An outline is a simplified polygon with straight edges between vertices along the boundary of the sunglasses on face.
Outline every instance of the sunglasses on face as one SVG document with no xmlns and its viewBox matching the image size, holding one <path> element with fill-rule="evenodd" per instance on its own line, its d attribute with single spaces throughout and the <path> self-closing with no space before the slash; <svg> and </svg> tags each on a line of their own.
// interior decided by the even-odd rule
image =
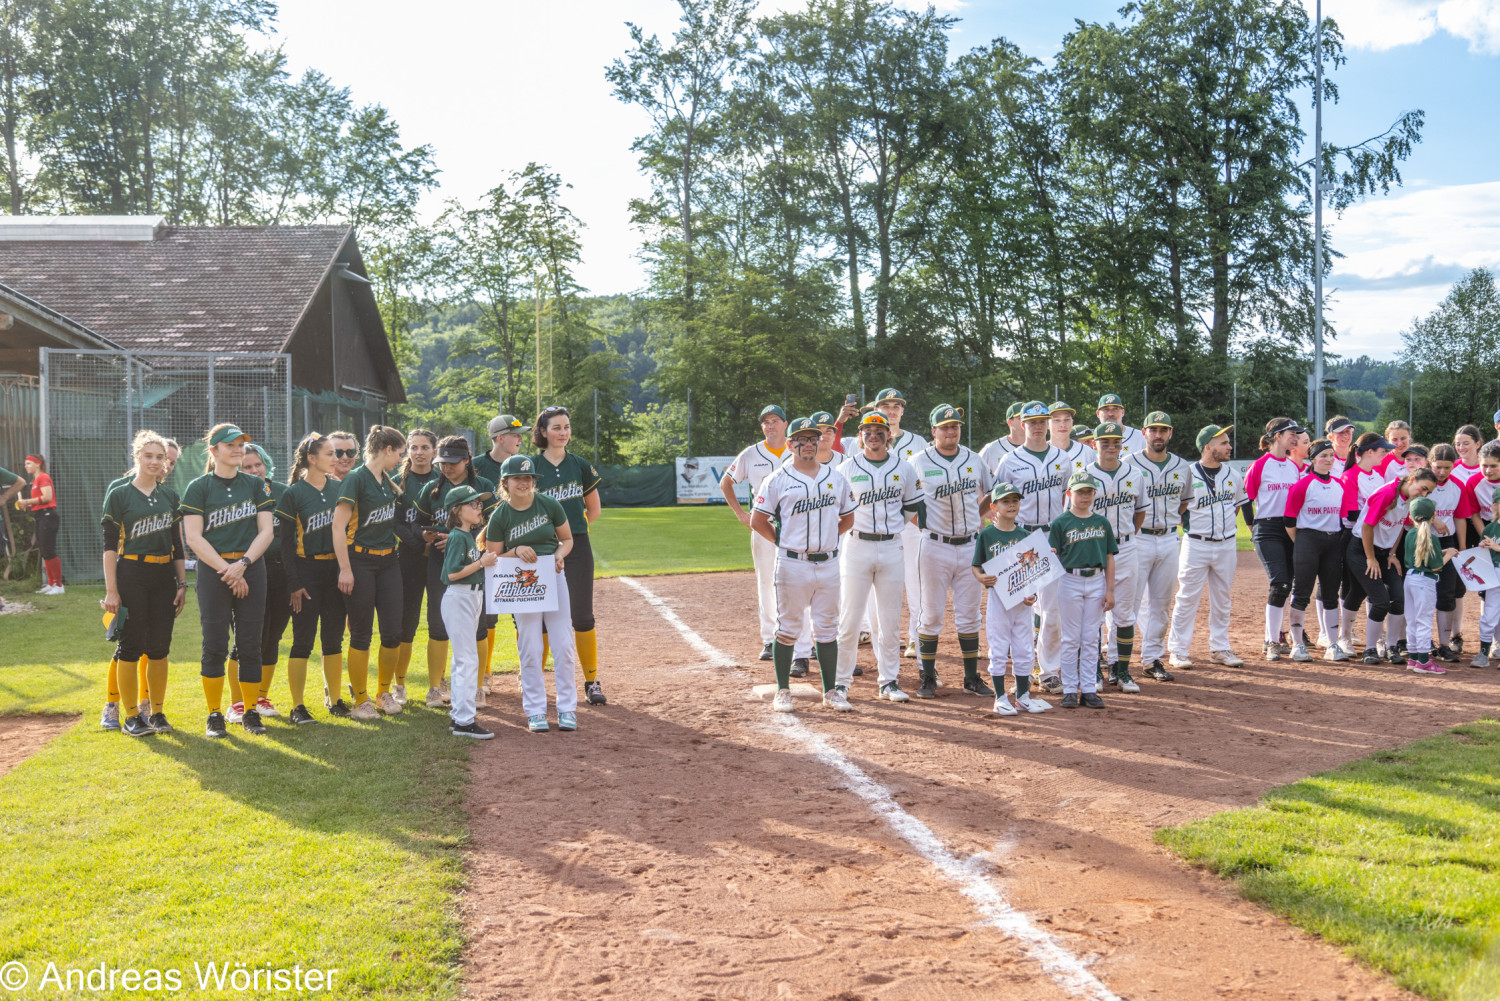
<svg viewBox="0 0 1500 1001">
<path fill-rule="evenodd" d="M 351 458 L 355 457 L 357 453 L 357 449 L 352 448 L 348 449 L 344 449 L 334 448 L 333 453 L 336 458 Z"/>
<path fill-rule="evenodd" d="M 566 406 L 557 405 L 555 406 L 550 406 L 542 410 L 540 416 L 544 418 L 560 414 L 567 415 L 569 412 Z"/>
</svg>

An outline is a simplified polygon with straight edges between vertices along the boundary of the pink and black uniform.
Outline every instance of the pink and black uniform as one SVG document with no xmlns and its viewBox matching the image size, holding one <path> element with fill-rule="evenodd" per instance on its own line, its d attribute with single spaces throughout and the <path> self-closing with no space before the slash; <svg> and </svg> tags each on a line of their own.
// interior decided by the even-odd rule
<svg viewBox="0 0 1500 1001">
<path fill-rule="evenodd" d="M 1245 491 L 1250 503 L 1245 509 L 1252 514 L 1252 539 L 1255 550 L 1265 569 L 1269 583 L 1266 613 L 1266 642 L 1276 642 L 1280 638 L 1285 604 L 1293 589 L 1293 544 L 1286 530 L 1285 507 L 1288 493 L 1302 475 L 1291 458 L 1278 458 L 1267 452 L 1254 462 L 1246 474 Z M 1297 426 L 1289 419 L 1272 433 L 1278 434 Z"/>
<path fill-rule="evenodd" d="M 1400 542 L 1407 526 L 1408 502 L 1402 492 L 1402 481 L 1394 481 L 1384 485 L 1369 496 L 1361 508 L 1346 556 L 1349 566 L 1354 570 L 1369 601 L 1367 624 L 1367 646 L 1372 626 L 1383 622 L 1388 615 L 1404 616 L 1403 577 L 1399 565 L 1393 569 L 1389 564 L 1391 553 L 1401 554 Z M 1375 556 L 1380 568 L 1380 577 L 1373 579 L 1368 576 L 1363 541 L 1365 526 L 1370 526 Z M 1397 641 L 1394 636 L 1390 641 L 1393 647 Z"/>
<path fill-rule="evenodd" d="M 1354 516 L 1346 527 L 1348 534 L 1345 541 L 1344 572 L 1342 592 L 1344 613 L 1341 620 L 1341 634 L 1346 640 L 1350 638 L 1355 614 L 1368 595 L 1365 582 L 1369 580 L 1366 569 L 1359 519 L 1370 496 L 1386 485 L 1385 479 L 1374 467 L 1367 471 L 1356 464 L 1346 469 L 1341 477 L 1348 489 L 1352 489 L 1355 502 Z M 1369 627 L 1374 620 L 1367 618 L 1367 652 L 1374 651 L 1373 634 Z M 1390 444 L 1382 439 L 1369 448 L 1385 447 Z"/>
<path fill-rule="evenodd" d="M 1334 476 L 1308 472 L 1295 483 L 1287 495 L 1284 516 L 1297 528 L 1293 558 L 1292 625 L 1294 641 L 1305 642 L 1301 629 L 1304 612 L 1311 602 L 1314 583 L 1319 583 L 1324 635 L 1332 638 L 1338 634 L 1339 587 L 1343 576 L 1345 519 L 1353 516 L 1358 510 L 1354 486 Z M 1318 453 L 1332 447 L 1326 444 Z"/>
</svg>

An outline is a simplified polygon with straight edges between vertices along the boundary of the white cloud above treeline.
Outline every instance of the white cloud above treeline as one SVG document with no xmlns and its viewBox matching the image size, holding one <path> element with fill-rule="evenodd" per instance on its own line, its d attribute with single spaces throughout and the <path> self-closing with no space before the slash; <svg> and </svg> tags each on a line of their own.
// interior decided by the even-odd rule
<svg viewBox="0 0 1500 1001">
<path fill-rule="evenodd" d="M 1338 23 L 1348 45 L 1352 47 L 1384 50 L 1422 42 L 1441 31 L 1468 42 L 1471 52 L 1489 55 L 1500 55 L 1500 0 L 1323 0 L 1324 17 L 1331 17 Z M 1314 0 L 1302 0 L 1309 11 L 1314 9 Z"/>
</svg>

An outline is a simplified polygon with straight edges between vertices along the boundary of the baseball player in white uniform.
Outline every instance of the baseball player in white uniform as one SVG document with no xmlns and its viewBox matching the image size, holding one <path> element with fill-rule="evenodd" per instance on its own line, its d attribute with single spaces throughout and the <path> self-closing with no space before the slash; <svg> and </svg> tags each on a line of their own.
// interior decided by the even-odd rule
<svg viewBox="0 0 1500 1001">
<path fill-rule="evenodd" d="M 1233 667 L 1244 663 L 1228 646 L 1232 583 L 1237 568 L 1236 515 L 1247 499 L 1242 477 L 1226 464 L 1231 454 L 1230 428 L 1211 424 L 1200 430 L 1195 441 L 1201 453 L 1200 461 L 1191 465 L 1192 495 L 1183 521 L 1185 533 L 1178 564 L 1178 589 L 1168 645 L 1173 666 L 1190 663 L 1189 656 L 1199 605 L 1206 585 L 1209 597 L 1209 630 L 1211 662 Z"/>
<path fill-rule="evenodd" d="M 984 445 L 980 451 L 981 460 L 987 469 L 994 470 L 1004 455 L 1022 445 L 1025 439 L 1025 430 L 1021 415 L 1025 402 L 1014 402 L 1007 408 L 1006 417 L 1008 430 L 1007 435 L 996 439 Z"/>
<path fill-rule="evenodd" d="M 901 457 L 915 466 L 915 458 L 928 444 L 920 435 L 900 428 L 907 402 L 898 389 L 888 387 L 878 391 L 872 407 L 887 419 L 891 432 L 890 454 Z M 916 561 L 920 532 L 915 523 L 908 522 L 903 530 L 904 592 L 908 615 L 908 644 L 904 653 L 906 657 L 917 657 L 917 636 L 921 618 L 920 605 L 921 600 Z M 855 451 L 850 449 L 846 445 L 846 452 Z"/>
<path fill-rule="evenodd" d="M 921 482 L 925 508 L 917 562 L 921 589 L 922 620 L 918 635 L 921 676 L 918 698 L 935 698 L 937 683 L 935 664 L 937 646 L 948 597 L 952 593 L 956 631 L 964 665 L 964 689 L 969 693 L 993 698 L 994 693 L 978 674 L 982 589 L 970 569 L 976 536 L 983 526 L 993 480 L 976 453 L 959 443 L 964 426 L 962 409 L 942 403 L 931 411 L 933 443 L 916 456 L 916 470 Z"/>
<path fill-rule="evenodd" d="M 1144 492 L 1149 505 L 1137 533 L 1137 592 L 1139 596 L 1137 620 L 1141 627 L 1141 659 L 1147 676 L 1159 680 L 1170 680 L 1170 675 L 1160 662 L 1166 655 L 1166 641 L 1172 597 L 1175 589 L 1179 559 L 1178 529 L 1182 516 L 1192 498 L 1192 475 L 1189 462 L 1165 451 L 1172 436 L 1171 419 L 1165 412 L 1155 411 L 1147 415 L 1145 423 L 1146 449 L 1129 457 L 1144 473 Z M 1190 662 L 1173 666 L 1191 667 Z"/>
<path fill-rule="evenodd" d="M 1100 423 L 1109 422 L 1119 424 L 1124 432 L 1121 442 L 1121 453 L 1122 461 L 1131 455 L 1145 450 L 1146 444 L 1145 437 L 1139 429 L 1127 425 L 1124 420 L 1125 408 L 1122 398 L 1112 393 L 1101 396 L 1096 407 L 1096 417 Z"/>
<path fill-rule="evenodd" d="M 1071 471 L 1065 454 L 1048 443 L 1049 417 L 1048 407 L 1039 400 L 1026 403 L 1021 415 L 1026 432 L 1026 443 L 1007 454 L 993 473 L 994 479 L 1012 482 L 1021 492 L 1020 522 L 1023 529 L 1048 531 L 1052 520 L 1064 512 L 1066 483 Z M 1058 617 L 1057 586 L 1055 582 L 1038 592 L 1036 606 L 1039 616 L 1040 635 L 1036 657 L 1043 688 L 1053 694 L 1062 694 L 1061 669 L 1061 623 Z"/>
<path fill-rule="evenodd" d="M 727 504 L 744 526 L 751 527 L 752 514 L 742 508 L 735 494 L 735 484 L 749 481 L 751 499 L 756 496 L 765 480 L 780 467 L 787 448 L 785 433 L 787 424 L 784 410 L 777 405 L 768 405 L 760 412 L 759 421 L 765 439 L 743 450 L 721 477 L 720 487 Z M 772 577 L 776 553 L 775 545 L 752 530 L 751 537 L 752 559 L 756 577 L 760 632 L 763 645 L 759 660 L 772 660 L 772 644 L 775 633 L 775 614 L 776 608 Z"/>
<path fill-rule="evenodd" d="M 788 425 L 788 445 L 794 460 L 780 466 L 763 484 L 755 499 L 750 528 L 773 544 L 777 552 L 773 573 L 777 612 L 773 659 L 777 682 L 773 710 L 791 712 L 790 676 L 795 640 L 802 630 L 805 616 L 811 615 L 826 706 L 843 711 L 851 709 L 845 692 L 836 690 L 840 585 L 839 539 L 854 521 L 854 502 L 847 482 L 832 464 L 818 464 L 819 429 L 809 418 L 799 418 Z"/>
<path fill-rule="evenodd" d="M 1095 460 L 1095 452 L 1073 435 L 1075 411 L 1065 402 L 1058 401 L 1051 404 L 1049 408 L 1049 437 L 1050 443 L 1064 453 L 1068 461 L 1069 473 L 1081 471 Z"/>
<path fill-rule="evenodd" d="M 859 437 L 863 449 L 850 455 L 837 468 L 849 485 L 855 505 L 854 521 L 841 556 L 841 604 L 839 626 L 839 658 L 836 688 L 849 689 L 854 676 L 861 619 L 872 597 L 875 607 L 873 641 L 879 680 L 878 697 L 898 702 L 910 699 L 898 686 L 901 647 L 900 614 L 904 577 L 903 528 L 912 517 L 920 518 L 924 504 L 918 477 L 909 461 L 888 451 L 889 425 L 883 415 L 872 411 L 861 420 Z"/>
<path fill-rule="evenodd" d="M 1120 451 L 1123 428 L 1116 422 L 1104 422 L 1093 432 L 1097 459 L 1084 470 L 1098 482 L 1092 510 L 1109 521 L 1118 547 L 1114 564 L 1114 605 L 1104 614 L 1113 647 L 1113 656 L 1105 655 L 1114 662 L 1109 681 L 1125 693 L 1137 693 L 1140 689 L 1129 673 L 1135 635 L 1137 569 L 1135 533 L 1146 513 L 1147 501 L 1143 488 L 1144 474 L 1134 462 L 1121 462 Z"/>
</svg>

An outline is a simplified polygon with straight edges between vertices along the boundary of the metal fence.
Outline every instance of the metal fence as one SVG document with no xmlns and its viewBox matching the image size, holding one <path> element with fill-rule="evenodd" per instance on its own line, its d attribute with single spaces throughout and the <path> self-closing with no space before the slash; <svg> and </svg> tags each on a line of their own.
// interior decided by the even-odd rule
<svg viewBox="0 0 1500 1001">
<path fill-rule="evenodd" d="M 40 349 L 41 448 L 56 486 L 60 516 L 59 553 L 67 580 L 98 580 L 101 576 L 99 514 L 106 485 L 130 467 L 129 445 L 138 430 L 149 428 L 178 441 L 184 449 L 169 484 L 179 493 L 205 469 L 205 449 L 201 440 L 208 428 L 220 422 L 235 422 L 269 453 L 283 475 L 288 468 L 295 443 L 290 355 L 280 354 L 189 352 L 128 352 Z"/>
</svg>

